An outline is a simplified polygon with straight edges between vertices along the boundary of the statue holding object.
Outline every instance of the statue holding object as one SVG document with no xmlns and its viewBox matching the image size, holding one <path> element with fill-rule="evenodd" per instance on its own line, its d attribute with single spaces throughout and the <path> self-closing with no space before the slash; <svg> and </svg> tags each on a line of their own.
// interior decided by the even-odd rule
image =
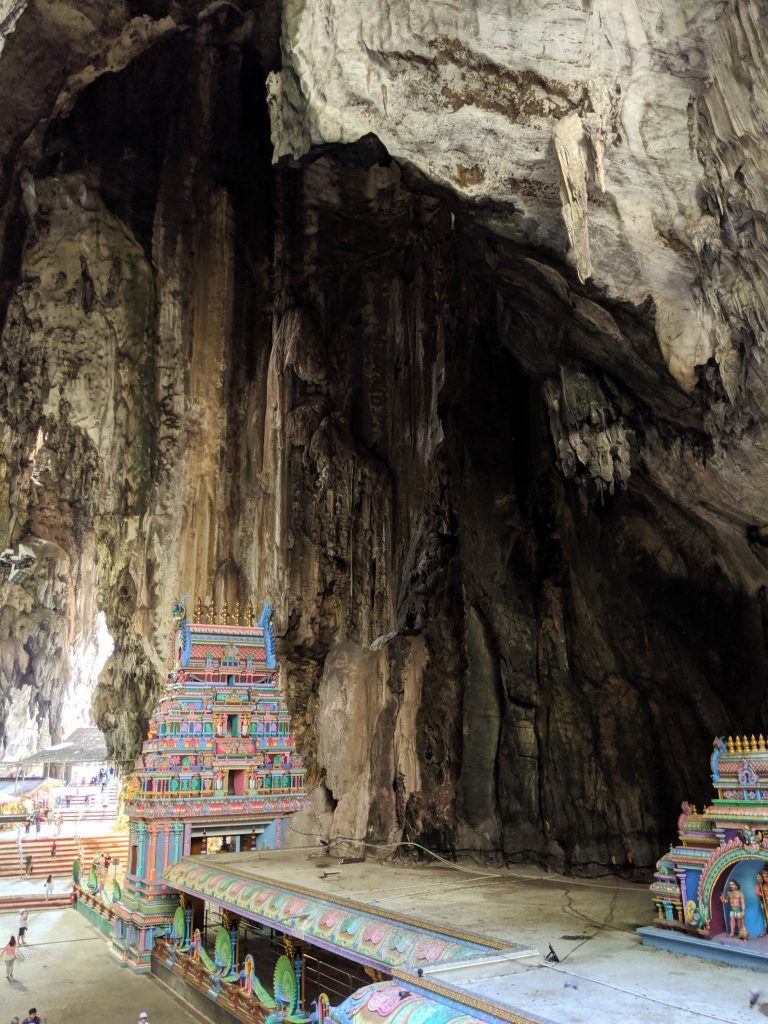
<svg viewBox="0 0 768 1024">
<path fill-rule="evenodd" d="M 726 893 L 722 894 L 720 898 L 723 904 L 728 903 L 730 910 L 730 937 L 736 937 L 736 930 L 738 926 L 738 938 L 745 940 L 749 938 L 744 922 L 746 906 L 744 896 L 738 882 L 733 879 L 729 881 Z"/>
</svg>

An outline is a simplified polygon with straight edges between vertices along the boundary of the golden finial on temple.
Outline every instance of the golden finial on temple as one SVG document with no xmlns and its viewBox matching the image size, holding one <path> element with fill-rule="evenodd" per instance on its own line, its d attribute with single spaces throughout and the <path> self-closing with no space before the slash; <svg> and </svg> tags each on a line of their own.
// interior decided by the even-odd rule
<svg viewBox="0 0 768 1024">
<path fill-rule="evenodd" d="M 225 598 L 221 619 L 221 624 L 226 625 L 229 623 L 228 601 Z"/>
<path fill-rule="evenodd" d="M 733 737 L 729 735 L 727 741 L 727 753 L 735 753 L 735 747 Z"/>
<path fill-rule="evenodd" d="M 247 624 L 249 627 L 253 627 L 255 614 L 254 611 L 253 601 L 251 597 L 248 606 L 246 616 L 247 620 Z"/>
<path fill-rule="evenodd" d="M 234 617 L 234 621 L 237 626 L 241 625 L 241 607 L 239 599 L 238 599 L 235 605 Z"/>
<path fill-rule="evenodd" d="M 750 751 L 753 752 L 757 751 L 758 747 L 757 746 L 757 741 L 755 735 L 751 733 L 750 740 Z"/>
<path fill-rule="evenodd" d="M 758 738 L 758 750 L 764 752 L 766 749 L 766 743 L 765 736 L 761 733 Z"/>
<path fill-rule="evenodd" d="M 194 619 L 196 623 L 202 622 L 202 613 L 203 611 L 202 598 L 198 597 L 195 605 L 194 614 Z"/>
<path fill-rule="evenodd" d="M 215 624 L 216 620 L 216 610 L 215 605 L 212 598 L 211 601 L 207 607 L 207 624 Z"/>
</svg>

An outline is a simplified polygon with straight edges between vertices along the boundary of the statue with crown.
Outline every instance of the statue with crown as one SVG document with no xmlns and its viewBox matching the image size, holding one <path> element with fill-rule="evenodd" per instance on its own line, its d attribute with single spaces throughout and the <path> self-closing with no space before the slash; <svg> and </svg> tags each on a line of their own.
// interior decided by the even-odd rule
<svg viewBox="0 0 768 1024">
<path fill-rule="evenodd" d="M 679 842 L 659 859 L 650 889 L 657 914 L 654 926 L 637 929 L 645 944 L 707 958 L 768 969 L 768 749 L 764 736 L 715 737 L 710 762 L 715 798 L 701 813 L 684 800 L 678 822 Z"/>
</svg>

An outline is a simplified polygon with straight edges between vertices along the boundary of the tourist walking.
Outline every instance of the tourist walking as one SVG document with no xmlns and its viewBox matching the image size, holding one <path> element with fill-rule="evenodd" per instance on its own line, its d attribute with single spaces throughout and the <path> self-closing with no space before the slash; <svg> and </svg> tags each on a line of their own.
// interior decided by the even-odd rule
<svg viewBox="0 0 768 1024">
<path fill-rule="evenodd" d="M 28 924 L 28 910 L 24 908 L 20 910 L 19 916 L 18 939 L 18 945 L 26 945 L 26 935 Z"/>
<path fill-rule="evenodd" d="M 41 822 L 39 812 L 35 818 L 35 826 L 36 836 L 40 837 L 39 836 L 41 828 Z"/>
<path fill-rule="evenodd" d="M 25 858 L 25 873 L 26 877 L 30 877 L 32 875 L 33 865 L 32 854 L 27 854 Z"/>
<path fill-rule="evenodd" d="M 138 1024 L 150 1024 L 148 1014 L 143 1011 L 138 1014 Z"/>
<path fill-rule="evenodd" d="M 7 980 L 12 981 L 17 952 L 15 936 L 11 935 L 9 942 L 4 948 L 1 955 L 6 967 L 6 976 Z"/>
<path fill-rule="evenodd" d="M 28 817 L 25 821 L 25 835 L 29 835 L 31 826 L 31 818 Z"/>
<path fill-rule="evenodd" d="M 28 1014 L 22 1024 L 42 1024 L 40 1017 L 38 1016 L 36 1008 L 29 1008 Z"/>
<path fill-rule="evenodd" d="M 57 843 L 55 839 L 52 842 L 50 853 L 50 858 L 55 859 L 57 848 Z"/>
<path fill-rule="evenodd" d="M 49 874 L 46 879 L 45 884 L 46 900 L 53 894 L 54 886 L 53 879 L 51 874 Z"/>
</svg>

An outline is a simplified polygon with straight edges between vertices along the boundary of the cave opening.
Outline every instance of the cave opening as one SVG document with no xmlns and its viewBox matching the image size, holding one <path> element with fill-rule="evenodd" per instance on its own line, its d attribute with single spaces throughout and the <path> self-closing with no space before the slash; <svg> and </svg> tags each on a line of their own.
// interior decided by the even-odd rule
<svg viewBox="0 0 768 1024">
<path fill-rule="evenodd" d="M 145 728 L 162 669 L 166 607 L 173 592 L 232 597 L 245 580 L 258 592 L 279 588 L 288 701 L 311 776 L 320 781 L 336 770 L 319 755 L 321 692 L 334 682 L 328 656 L 353 644 L 411 682 L 414 694 L 387 676 L 373 757 L 353 766 L 374 780 L 350 827 L 381 840 L 400 832 L 448 851 L 537 860 L 573 871 L 648 870 L 671 831 L 681 799 L 708 799 L 707 757 L 715 734 L 765 729 L 766 638 L 761 606 L 718 548 L 718 525 L 705 503 L 667 485 L 673 458 L 707 459 L 704 400 L 684 393 L 665 366 L 654 331 L 654 303 L 614 300 L 578 279 L 561 258 L 492 230 L 493 213 L 426 182 L 371 134 L 350 145 L 317 146 L 303 159 L 272 164 L 266 75 L 279 65 L 275 4 L 258 15 L 240 13 L 164 38 L 84 88 L 65 116 L 51 118 L 31 167 L 36 208 L 13 214 L 24 227 L 17 263 L 4 262 L 3 418 L 13 440 L 14 484 L 22 493 L 15 522 L 3 513 L 4 543 L 32 532 L 62 548 L 93 601 L 87 631 L 101 608 L 116 649 L 95 698 L 95 712 L 116 757 L 129 763 Z M 52 572 L 60 598 L 47 610 L 70 630 L 81 612 L 60 568 Z M 15 684 L 24 685 L 23 659 L 61 661 L 63 648 L 27 638 L 13 668 Z M 35 637 L 32 590 L 5 614 L 7 629 Z M 42 427 L 46 431 L 34 485 L 25 455 Z M 173 5 L 148 3 L 130 6 L 157 19 Z M 372 685 L 361 669 L 347 673 L 349 690 Z M 334 783 L 331 814 L 343 814 L 343 781 Z"/>
</svg>

